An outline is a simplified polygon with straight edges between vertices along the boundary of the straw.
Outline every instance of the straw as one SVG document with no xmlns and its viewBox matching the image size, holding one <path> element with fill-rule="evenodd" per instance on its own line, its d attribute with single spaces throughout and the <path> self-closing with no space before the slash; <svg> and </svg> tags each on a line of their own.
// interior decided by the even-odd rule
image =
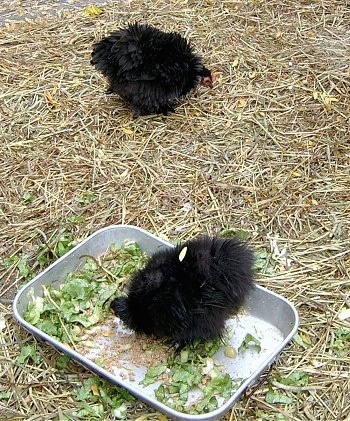
<svg viewBox="0 0 350 421">
<path fill-rule="evenodd" d="M 31 267 L 36 274 L 46 266 L 37 260 L 43 248 L 52 261 L 56 258 L 55 246 L 65 234 L 77 242 L 103 226 L 120 223 L 135 224 L 171 241 L 187 239 L 204 232 L 214 234 L 224 228 L 245 230 L 256 253 L 276 251 L 271 255 L 272 273 L 260 274 L 256 281 L 293 301 L 300 312 L 301 322 L 299 333 L 302 343 L 293 342 L 284 352 L 267 378 L 250 397 L 241 399 L 223 420 L 346 420 L 349 412 L 349 349 L 344 342 L 344 354 L 334 346 L 341 328 L 349 330 L 349 319 L 341 320 L 338 315 L 349 307 L 350 135 L 349 122 L 350 94 L 349 39 L 350 16 L 345 2 L 330 0 L 309 2 L 299 1 L 155 1 L 112 2 L 101 6 L 102 14 L 84 14 L 84 6 L 50 15 L 51 9 L 32 2 L 16 2 L 0 7 L 6 19 L 15 14 L 26 17 L 27 21 L 7 22 L 1 27 L 0 108 L 0 261 L 2 277 L 0 281 L 1 316 L 6 326 L 1 332 L 1 358 L 0 393 L 11 393 L 7 399 L 0 399 L 0 419 L 61 419 L 76 407 L 71 392 L 76 377 L 70 372 L 59 372 L 52 366 L 58 354 L 42 343 L 37 345 L 44 358 L 41 363 L 19 364 L 16 359 L 23 345 L 35 340 L 12 320 L 9 304 Z M 217 73 L 214 89 L 201 88 L 184 99 L 172 115 L 132 118 L 129 107 L 117 95 L 106 95 L 107 82 L 89 63 L 92 43 L 129 21 L 146 21 L 164 30 L 176 30 L 190 39 L 208 67 Z M 287 389 L 280 380 L 297 370 L 309 375 L 309 384 L 299 389 L 294 383 Z M 138 404 L 128 418 L 158 419 L 154 409 Z M 265 401 L 269 389 L 293 397 L 293 403 L 287 405 Z M 42 14 L 36 21 L 27 18 L 30 11 Z M 79 375 L 86 378 L 90 373 L 74 366 Z M 277 255 L 276 244 L 281 252 L 286 247 L 286 255 Z"/>
</svg>

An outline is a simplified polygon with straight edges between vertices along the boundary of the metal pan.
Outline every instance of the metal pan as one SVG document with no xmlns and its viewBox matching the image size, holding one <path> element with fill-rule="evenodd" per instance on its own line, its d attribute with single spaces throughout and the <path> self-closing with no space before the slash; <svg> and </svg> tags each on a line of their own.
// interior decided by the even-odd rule
<svg viewBox="0 0 350 421">
<path fill-rule="evenodd" d="M 247 332 L 259 338 L 262 350 L 258 353 L 248 349 L 233 359 L 225 356 L 223 348 L 213 357 L 220 362 L 233 379 L 245 379 L 231 397 L 214 411 L 199 415 L 192 415 L 176 411 L 160 402 L 154 396 L 155 385 L 144 387 L 139 383 L 148 367 L 133 365 L 134 376 L 127 378 L 123 376 L 122 369 L 108 370 L 100 367 L 90 358 L 88 353 L 82 355 L 58 341 L 24 320 L 23 316 L 32 297 L 43 296 L 43 285 L 51 285 L 56 289 L 63 283 L 67 274 L 81 267 L 84 263 L 83 255 L 90 255 L 96 257 L 107 251 L 112 242 L 120 247 L 125 240 L 136 241 L 144 252 L 150 255 L 161 248 L 174 246 L 167 242 L 138 227 L 125 225 L 114 225 L 102 229 L 87 238 L 37 276 L 17 293 L 13 305 L 14 316 L 20 324 L 34 335 L 52 346 L 68 355 L 89 369 L 116 384 L 125 388 L 140 399 L 176 420 L 215 420 L 228 411 L 240 397 L 242 393 L 256 381 L 264 370 L 268 368 L 278 357 L 297 331 L 298 325 L 298 315 L 294 306 L 285 298 L 260 286 L 250 296 L 242 314 L 229 320 L 227 324 L 235 331 L 230 343 L 236 350 Z M 129 358 L 126 350 L 124 361 Z M 102 346 L 108 347 L 108 343 L 104 342 Z M 118 328 L 114 335 L 118 335 Z M 112 337 L 111 341 L 117 339 Z"/>
</svg>

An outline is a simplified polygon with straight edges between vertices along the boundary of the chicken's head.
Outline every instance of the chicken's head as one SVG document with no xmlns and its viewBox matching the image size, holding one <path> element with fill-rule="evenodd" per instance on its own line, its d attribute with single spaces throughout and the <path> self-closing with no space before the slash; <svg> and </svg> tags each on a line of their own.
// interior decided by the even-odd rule
<svg viewBox="0 0 350 421">
<path fill-rule="evenodd" d="M 214 83 L 216 79 L 216 75 L 212 72 L 208 73 L 210 74 L 204 75 L 202 76 L 200 81 L 200 85 L 207 87 L 213 88 L 213 83 Z"/>
</svg>

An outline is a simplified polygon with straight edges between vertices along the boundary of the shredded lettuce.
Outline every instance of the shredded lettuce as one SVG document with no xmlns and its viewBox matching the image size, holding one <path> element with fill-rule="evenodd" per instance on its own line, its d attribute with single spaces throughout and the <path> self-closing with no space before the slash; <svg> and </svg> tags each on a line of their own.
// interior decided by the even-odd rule
<svg viewBox="0 0 350 421">
<path fill-rule="evenodd" d="M 197 343 L 182 350 L 180 355 L 172 355 L 168 357 L 166 363 L 149 368 L 144 379 L 140 384 L 147 385 L 153 383 L 161 378 L 161 383 L 155 391 L 155 395 L 158 400 L 178 411 L 193 414 L 199 414 L 215 410 L 219 405 L 219 400 L 223 400 L 228 399 L 237 388 L 242 380 L 233 381 L 229 374 L 224 372 L 223 367 L 212 358 L 222 345 L 222 341 L 219 339 L 202 344 Z M 199 398 L 192 402 L 189 398 L 190 392 L 197 390 Z"/>
<path fill-rule="evenodd" d="M 87 328 L 97 323 L 104 318 L 109 310 L 110 301 L 120 295 L 129 276 L 145 265 L 147 258 L 135 242 L 128 241 L 123 244 L 121 248 L 112 245 L 107 253 L 103 258 L 101 262 L 91 256 L 83 256 L 86 260 L 82 269 L 69 273 L 59 289 L 55 289 L 50 286 L 44 286 L 43 296 L 33 297 L 24 316 L 25 320 L 44 332 L 64 343 L 70 344 L 79 341 L 82 333 L 82 328 Z"/>
</svg>

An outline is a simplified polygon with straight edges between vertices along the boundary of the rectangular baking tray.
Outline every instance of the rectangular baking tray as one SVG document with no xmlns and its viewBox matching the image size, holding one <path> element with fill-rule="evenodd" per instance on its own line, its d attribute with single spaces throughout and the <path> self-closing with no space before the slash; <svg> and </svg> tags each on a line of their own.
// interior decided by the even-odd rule
<svg viewBox="0 0 350 421">
<path fill-rule="evenodd" d="M 137 397 L 175 420 L 216 420 L 230 409 L 246 389 L 253 385 L 259 377 L 278 357 L 291 340 L 298 328 L 298 314 L 293 304 L 280 295 L 258 285 L 247 301 L 244 312 L 238 316 L 229 320 L 227 324 L 234 332 L 229 345 L 237 349 L 247 333 L 251 333 L 260 340 L 261 348 L 260 352 L 248 349 L 233 359 L 225 356 L 223 348 L 218 351 L 214 358 L 222 364 L 233 379 L 245 379 L 231 397 L 214 411 L 198 415 L 193 415 L 177 411 L 158 401 L 154 395 L 154 390 L 158 385 L 144 387 L 138 383 L 144 378 L 147 367 L 141 366 L 135 366 L 132 380 L 126 378 L 117 370 L 109 371 L 99 366 L 90 359 L 88 355 L 83 355 L 55 339 L 24 320 L 24 314 L 33 297 L 43 296 L 43 285 L 50 285 L 56 289 L 63 283 L 67 274 L 83 266 L 88 255 L 97 257 L 108 250 L 112 243 L 120 247 L 126 239 L 137 242 L 143 251 L 149 255 L 162 248 L 173 247 L 173 245 L 136 226 L 126 225 L 113 225 L 99 230 L 87 238 L 29 282 L 17 293 L 13 305 L 14 316 L 21 325 L 35 336 L 71 357 L 84 366 L 113 383 L 123 387 Z M 118 335 L 118 329 L 114 334 Z"/>
</svg>

